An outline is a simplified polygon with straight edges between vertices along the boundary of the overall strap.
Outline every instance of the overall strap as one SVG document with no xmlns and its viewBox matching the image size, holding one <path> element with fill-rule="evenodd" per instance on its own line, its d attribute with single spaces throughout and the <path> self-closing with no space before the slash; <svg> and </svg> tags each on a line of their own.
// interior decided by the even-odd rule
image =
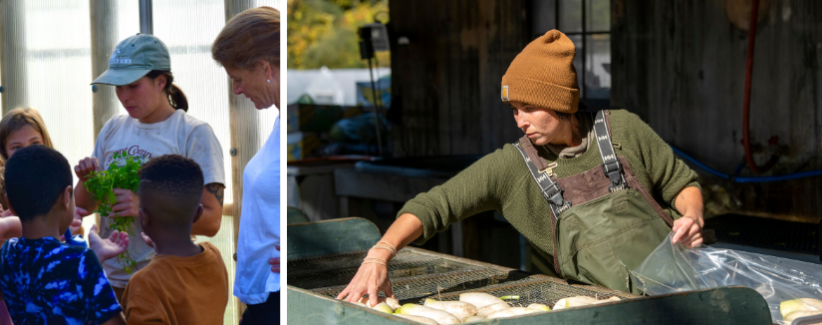
<svg viewBox="0 0 822 325">
<path fill-rule="evenodd" d="M 605 114 L 606 110 L 601 110 L 596 113 L 594 127 L 594 131 L 601 157 L 603 162 L 602 167 L 604 174 L 610 179 L 611 183 L 609 190 L 611 193 L 621 190 L 627 189 L 627 183 L 624 177 L 622 167 L 618 160 L 613 147 Z"/>
<path fill-rule="evenodd" d="M 548 174 L 547 169 L 539 170 L 533 161 L 539 159 L 537 151 L 533 146 L 527 137 L 523 137 L 519 142 L 512 144 L 521 154 L 533 178 L 539 187 L 544 197 L 548 202 L 552 212 L 552 217 L 555 219 L 563 212 L 571 207 L 571 201 L 565 201 L 562 195 L 562 190 L 559 184 L 555 183 Z"/>
</svg>

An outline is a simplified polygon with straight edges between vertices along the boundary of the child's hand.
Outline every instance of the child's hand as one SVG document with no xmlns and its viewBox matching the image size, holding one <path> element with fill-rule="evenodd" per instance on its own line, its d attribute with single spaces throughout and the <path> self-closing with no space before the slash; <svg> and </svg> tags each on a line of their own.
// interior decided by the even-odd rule
<svg viewBox="0 0 822 325">
<path fill-rule="evenodd" d="M 102 169 L 97 158 L 90 157 L 86 157 L 78 162 L 78 165 L 74 166 L 75 172 L 80 181 L 86 181 L 91 172 L 96 171 L 101 171 Z"/>
<path fill-rule="evenodd" d="M 280 258 L 278 257 L 274 257 L 276 258 L 271 258 L 269 259 L 269 263 L 271 266 L 271 271 L 274 273 L 280 273 Z M 277 251 L 280 251 L 280 246 L 276 246 Z"/>
<path fill-rule="evenodd" d="M 142 234 L 140 234 L 142 238 L 148 246 L 154 248 L 154 244 L 150 237 L 148 236 L 143 232 L 140 233 Z"/>
<path fill-rule="evenodd" d="M 70 226 L 71 233 L 74 235 L 78 234 L 81 229 L 82 225 L 82 218 L 87 215 L 89 215 L 89 213 L 84 209 L 76 206 L 74 218 Z"/>
<path fill-rule="evenodd" d="M 113 189 L 113 193 L 115 194 L 116 198 L 116 204 L 112 206 L 112 212 L 119 217 L 137 217 L 139 213 L 139 196 L 130 190 L 124 189 Z"/>
<path fill-rule="evenodd" d="M 73 219 L 71 224 L 70 225 L 69 230 L 70 228 L 72 235 L 82 227 L 82 221 L 78 219 L 76 219 L 76 215 L 75 214 L 75 219 Z M 65 235 L 61 235 L 60 237 L 60 241 L 63 242 L 66 240 Z"/>
<path fill-rule="evenodd" d="M 89 247 L 96 253 L 99 261 L 102 262 L 108 259 L 112 258 L 125 252 L 128 247 L 128 234 L 125 232 L 114 231 L 108 239 L 104 240 L 98 235 L 97 231 L 98 229 L 95 223 L 90 230 L 88 236 Z"/>
<path fill-rule="evenodd" d="M 8 217 L 13 215 L 13 213 L 11 209 L 7 209 L 9 210 L 4 210 L 0 216 L 0 218 L 3 218 Z"/>
</svg>

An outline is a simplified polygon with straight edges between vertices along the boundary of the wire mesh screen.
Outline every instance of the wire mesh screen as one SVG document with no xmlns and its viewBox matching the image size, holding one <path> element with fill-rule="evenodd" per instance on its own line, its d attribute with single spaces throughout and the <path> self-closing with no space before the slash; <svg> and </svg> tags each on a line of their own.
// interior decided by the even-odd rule
<svg viewBox="0 0 822 325">
<path fill-rule="evenodd" d="M 533 303 L 538 303 L 547 305 L 552 308 L 557 301 L 564 298 L 579 296 L 588 296 L 603 300 L 613 297 L 618 297 L 621 299 L 635 298 L 639 296 L 623 292 L 610 290 L 604 288 L 592 286 L 572 286 L 550 278 L 545 276 L 536 275 L 520 280 L 481 288 L 470 291 L 487 293 L 497 297 L 510 296 L 518 296 L 518 299 L 508 300 L 508 303 L 513 306 L 520 306 L 525 307 Z M 458 301 L 460 293 L 438 294 L 435 299 L 446 301 Z"/>
</svg>

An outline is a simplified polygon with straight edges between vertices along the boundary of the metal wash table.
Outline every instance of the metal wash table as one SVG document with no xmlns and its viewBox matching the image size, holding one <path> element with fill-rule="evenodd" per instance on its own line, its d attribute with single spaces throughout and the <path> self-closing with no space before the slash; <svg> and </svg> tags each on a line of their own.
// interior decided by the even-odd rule
<svg viewBox="0 0 822 325">
<path fill-rule="evenodd" d="M 596 305 L 487 321 L 476 324 L 751 324 L 772 324 L 766 301 L 756 291 L 743 287 L 728 287 L 652 297 L 645 297 L 591 285 L 572 285 L 561 279 L 528 273 L 509 268 L 415 248 L 408 247 L 401 250 L 389 264 L 389 273 L 394 293 L 401 303 L 420 303 L 427 297 L 443 300 L 457 300 L 461 292 L 486 292 L 496 296 L 519 295 L 520 299 L 517 304 L 543 303 L 551 307 L 561 298 L 583 295 L 604 299 L 617 296 L 625 300 Z M 418 323 L 334 299 L 355 275 L 365 254 L 380 238 L 380 233 L 371 222 L 360 218 L 347 218 L 292 225 L 288 226 L 287 287 L 288 324 L 414 324 Z"/>
</svg>

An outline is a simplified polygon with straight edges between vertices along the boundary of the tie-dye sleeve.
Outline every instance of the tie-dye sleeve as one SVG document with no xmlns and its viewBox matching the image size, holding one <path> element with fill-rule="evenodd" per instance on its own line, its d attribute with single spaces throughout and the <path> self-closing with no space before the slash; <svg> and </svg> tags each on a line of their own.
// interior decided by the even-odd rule
<svg viewBox="0 0 822 325">
<path fill-rule="evenodd" d="M 113 290 L 109 283 L 102 267 L 95 253 L 89 249 L 83 253 L 83 261 L 78 269 L 78 277 L 83 283 L 83 295 L 85 299 L 88 316 L 91 323 L 102 324 L 121 312 L 122 309 L 116 298 Z"/>
</svg>

